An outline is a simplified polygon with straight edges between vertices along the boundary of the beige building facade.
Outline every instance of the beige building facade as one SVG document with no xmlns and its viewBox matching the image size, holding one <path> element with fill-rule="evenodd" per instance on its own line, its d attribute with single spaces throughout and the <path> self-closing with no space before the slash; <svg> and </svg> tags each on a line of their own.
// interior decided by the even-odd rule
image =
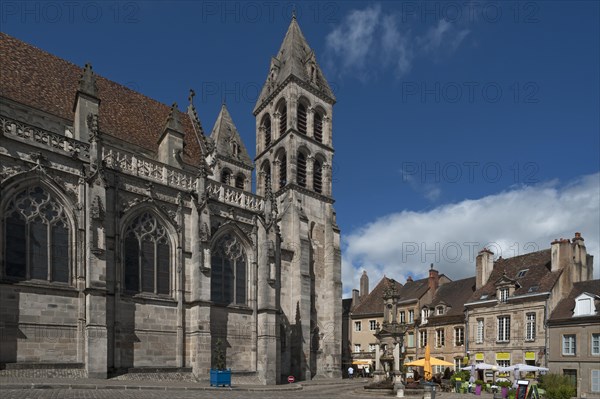
<svg viewBox="0 0 600 399">
<path fill-rule="evenodd" d="M 583 398 L 600 398 L 600 280 L 591 280 L 573 284 L 570 294 L 559 303 L 552 313 L 548 322 L 549 343 L 548 354 L 550 372 L 569 376 L 577 388 L 577 396 Z"/>
</svg>

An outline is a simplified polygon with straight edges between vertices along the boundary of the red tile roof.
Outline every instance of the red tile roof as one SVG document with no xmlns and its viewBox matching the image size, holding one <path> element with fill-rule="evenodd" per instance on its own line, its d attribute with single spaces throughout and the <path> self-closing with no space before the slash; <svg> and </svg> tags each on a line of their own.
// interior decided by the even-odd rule
<svg viewBox="0 0 600 399">
<path fill-rule="evenodd" d="M 0 34 L 0 95 L 14 101 L 43 111 L 72 122 L 74 118 L 73 107 L 80 78 L 83 68 L 55 56 L 19 40 L 4 33 Z M 99 116 L 100 131 L 151 151 L 157 151 L 159 138 L 163 130 L 170 107 L 121 85 L 100 76 L 96 75 L 98 94 L 100 99 Z M 201 152 L 189 118 L 187 114 L 179 113 L 185 135 L 185 148 L 184 161 L 195 166 L 201 164 Z"/>
</svg>

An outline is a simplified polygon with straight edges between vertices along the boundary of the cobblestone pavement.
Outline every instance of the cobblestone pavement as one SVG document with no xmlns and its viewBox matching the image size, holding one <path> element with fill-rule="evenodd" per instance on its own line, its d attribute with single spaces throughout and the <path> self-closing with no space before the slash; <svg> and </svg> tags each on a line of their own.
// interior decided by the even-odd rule
<svg viewBox="0 0 600 399">
<path fill-rule="evenodd" d="M 352 383 L 329 385 L 325 384 L 309 385 L 298 391 L 265 391 L 261 392 L 243 391 L 234 391 L 224 388 L 217 391 L 170 391 L 118 389 L 100 389 L 96 390 L 86 389 L 34 389 L 12 390 L 2 390 L 1 397 L 8 399 L 48 399 L 52 398 L 69 399 L 122 399 L 161 399 L 165 398 L 174 399 L 206 399 L 210 398 L 237 399 L 257 399 L 286 398 L 294 399 L 305 398 L 319 399 L 324 398 L 355 398 L 360 399 L 393 398 L 393 395 L 369 394 L 363 392 L 361 384 Z M 474 399 L 474 395 L 466 394 L 438 393 L 435 399 Z M 477 399 L 492 399 L 491 395 L 483 394 Z M 421 399 L 421 396 L 410 396 L 406 399 Z"/>
</svg>

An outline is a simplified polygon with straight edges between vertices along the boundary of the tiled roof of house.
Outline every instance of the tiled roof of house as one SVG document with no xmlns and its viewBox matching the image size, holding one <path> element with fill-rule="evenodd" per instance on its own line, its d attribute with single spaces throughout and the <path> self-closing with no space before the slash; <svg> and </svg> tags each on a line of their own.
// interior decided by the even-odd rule
<svg viewBox="0 0 600 399">
<path fill-rule="evenodd" d="M 475 290 L 475 277 L 469 277 L 469 278 L 448 282 L 438 287 L 438 288 L 430 306 L 434 308 L 438 305 L 443 304 L 445 307 L 445 314 L 437 316 L 435 313 L 429 316 L 429 323 L 439 321 L 437 322 L 448 321 L 451 317 L 453 321 L 456 318 L 464 318 L 464 305 L 471 296 Z"/>
<path fill-rule="evenodd" d="M 429 288 L 429 277 L 421 279 L 412 281 L 407 281 L 404 285 L 400 291 L 400 301 L 411 300 L 416 300 L 422 297 L 426 293 Z"/>
<path fill-rule="evenodd" d="M 573 287 L 568 296 L 560 301 L 552 313 L 549 319 L 551 321 L 555 321 L 563 319 L 569 319 L 573 316 L 573 312 L 575 307 L 575 298 L 581 294 L 584 293 L 600 296 L 600 279 L 591 280 L 574 283 Z M 600 300 L 595 300 L 596 308 L 596 317 L 600 320 Z"/>
<path fill-rule="evenodd" d="M 4 33 L 0 34 L 0 96 L 43 111 L 72 122 L 75 116 L 73 107 L 79 82 L 83 68 L 30 45 Z M 170 111 L 170 106 L 159 102 L 103 77 L 96 75 L 99 101 L 99 125 L 101 133 L 111 135 L 145 149 L 156 152 L 158 148 L 158 141 Z M 188 115 L 180 112 L 179 116 L 185 135 L 184 162 L 193 165 L 199 165 L 202 161 L 201 150 Z"/>
<path fill-rule="evenodd" d="M 483 295 L 487 295 L 487 299 L 492 299 L 496 297 L 496 282 L 504 277 L 505 274 L 507 278 L 515 280 L 519 287 L 514 291 L 513 296 L 517 296 L 537 292 L 547 292 L 552 289 L 561 273 L 561 271 L 551 272 L 551 249 L 543 250 L 509 258 L 505 259 L 500 258 L 494 262 L 493 270 L 486 284 L 472 294 L 467 302 L 475 302 L 481 300 Z M 518 277 L 518 272 L 528 270 L 523 276 Z"/>
<path fill-rule="evenodd" d="M 352 316 L 362 315 L 383 314 L 383 296 L 386 289 L 392 284 L 398 290 L 402 290 L 402 284 L 394 280 L 387 277 L 383 277 L 374 289 L 370 293 L 360 300 L 358 304 L 356 304 L 352 310 Z"/>
</svg>

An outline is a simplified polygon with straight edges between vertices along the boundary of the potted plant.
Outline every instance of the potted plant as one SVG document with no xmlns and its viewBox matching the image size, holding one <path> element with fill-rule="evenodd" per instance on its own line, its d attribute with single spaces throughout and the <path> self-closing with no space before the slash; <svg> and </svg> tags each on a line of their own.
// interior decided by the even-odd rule
<svg viewBox="0 0 600 399">
<path fill-rule="evenodd" d="M 218 339 L 215 345 L 215 349 L 213 353 L 213 366 L 210 371 L 210 386 L 227 386 L 231 387 L 231 369 L 226 368 L 226 357 L 224 348 L 221 339 Z"/>
<path fill-rule="evenodd" d="M 484 382 L 483 380 L 477 379 L 475 382 L 476 387 L 475 390 L 475 395 L 481 395 L 482 385 L 483 387 Z"/>
<path fill-rule="evenodd" d="M 501 388 L 502 399 L 503 398 L 507 398 L 509 389 L 510 388 L 512 384 L 508 381 L 500 381 L 496 383 L 497 386 Z"/>
</svg>

